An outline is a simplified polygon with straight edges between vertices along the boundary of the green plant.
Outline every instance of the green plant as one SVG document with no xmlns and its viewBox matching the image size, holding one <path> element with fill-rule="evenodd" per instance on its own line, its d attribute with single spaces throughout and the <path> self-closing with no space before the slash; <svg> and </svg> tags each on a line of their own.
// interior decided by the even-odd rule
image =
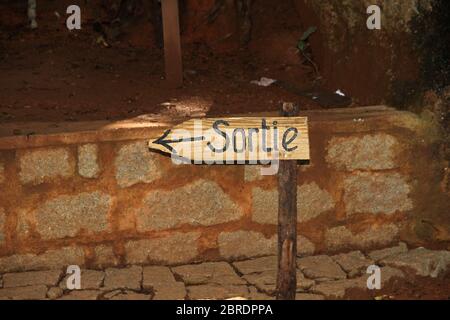
<svg viewBox="0 0 450 320">
<path fill-rule="evenodd" d="M 320 77 L 317 65 L 315 63 L 312 58 L 311 54 L 307 50 L 310 46 L 308 41 L 311 35 L 315 33 L 317 31 L 317 27 L 313 26 L 311 26 L 305 31 L 299 40 L 297 44 L 297 48 L 308 63 L 313 66 L 316 76 L 318 79 Z"/>
<path fill-rule="evenodd" d="M 317 31 L 317 27 L 313 26 L 311 26 L 304 32 L 297 45 L 297 47 L 301 52 L 305 52 L 309 45 L 308 40 L 311 35 Z"/>
</svg>

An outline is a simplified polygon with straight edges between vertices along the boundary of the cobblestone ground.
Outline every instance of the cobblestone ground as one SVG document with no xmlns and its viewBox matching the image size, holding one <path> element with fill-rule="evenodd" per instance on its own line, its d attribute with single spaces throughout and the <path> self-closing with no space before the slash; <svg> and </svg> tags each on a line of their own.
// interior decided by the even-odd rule
<svg viewBox="0 0 450 320">
<path fill-rule="evenodd" d="M 135 265 L 122 268 L 110 268 L 103 270 L 81 270 L 81 290 L 70 290 L 66 288 L 67 276 L 63 270 L 35 271 L 15 273 L 7 273 L 0 276 L 0 299 L 37 299 L 118 300 L 207 299 L 273 299 L 276 279 L 276 256 L 268 256 L 249 260 L 234 262 L 210 262 L 169 267 L 161 266 L 141 266 Z M 409 250 L 405 244 L 401 243 L 397 246 L 366 253 L 356 251 L 335 255 L 320 255 L 297 258 L 297 300 L 341 299 L 346 297 L 346 290 L 357 288 L 367 291 L 367 267 L 374 264 L 380 266 L 382 286 L 394 280 L 401 279 L 408 274 L 419 277 L 439 278 L 448 272 L 450 265 L 450 251 L 435 251 L 422 248 Z"/>
</svg>

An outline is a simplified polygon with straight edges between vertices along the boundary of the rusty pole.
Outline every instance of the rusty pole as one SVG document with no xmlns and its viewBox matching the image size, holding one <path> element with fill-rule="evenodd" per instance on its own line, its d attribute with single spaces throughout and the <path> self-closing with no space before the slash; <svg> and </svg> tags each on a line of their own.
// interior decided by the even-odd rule
<svg viewBox="0 0 450 320">
<path fill-rule="evenodd" d="M 178 0 L 162 0 L 161 3 L 162 8 L 163 24 L 164 45 L 165 67 L 165 72 L 167 85 L 171 88 L 176 88 L 181 87 L 183 83 L 182 60 L 180 34 L 179 19 Z"/>
<path fill-rule="evenodd" d="M 295 300 L 296 288 L 297 284 L 296 277 L 297 236 L 297 160 L 287 160 L 285 161 L 279 161 L 278 184 L 279 193 L 278 214 L 278 263 L 277 286 L 277 300 Z M 282 116 L 297 116 L 299 112 L 298 106 L 292 103 L 284 103 L 281 112 Z"/>
</svg>

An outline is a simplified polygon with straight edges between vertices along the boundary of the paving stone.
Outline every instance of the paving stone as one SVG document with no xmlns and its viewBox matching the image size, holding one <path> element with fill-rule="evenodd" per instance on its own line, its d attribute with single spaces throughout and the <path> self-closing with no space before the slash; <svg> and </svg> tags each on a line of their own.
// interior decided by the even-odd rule
<svg viewBox="0 0 450 320">
<path fill-rule="evenodd" d="M 102 271 L 92 270 L 81 270 L 81 277 L 80 281 L 81 287 L 82 290 L 97 289 L 99 289 L 103 284 L 104 279 L 106 274 Z M 70 276 L 71 275 L 66 275 L 61 281 L 59 285 L 59 287 L 65 290 L 67 289 L 67 280 Z"/>
<path fill-rule="evenodd" d="M 94 178 L 98 177 L 100 169 L 98 162 L 98 146 L 95 144 L 87 144 L 78 146 L 78 172 L 82 177 L 87 178 Z"/>
<path fill-rule="evenodd" d="M 143 204 L 136 213 L 136 224 L 138 231 L 161 230 L 177 227 L 186 224 L 194 226 L 209 226 L 238 220 L 243 217 L 244 212 L 216 182 L 201 179 L 182 187 L 170 190 L 158 190 L 152 191 L 144 196 Z"/>
<path fill-rule="evenodd" d="M 324 300 L 325 298 L 323 295 L 306 293 L 297 293 L 295 297 L 295 300 L 314 301 L 317 300 Z"/>
<path fill-rule="evenodd" d="M 210 284 L 226 284 L 230 285 L 245 284 L 247 283 L 237 275 L 233 269 L 228 263 L 224 262 L 207 262 L 196 265 L 188 265 L 176 267 L 172 268 L 173 272 L 182 278 L 183 282 L 187 285 L 193 285 L 209 283 Z"/>
<path fill-rule="evenodd" d="M 276 271 L 277 269 L 278 260 L 277 256 L 270 256 L 248 260 L 236 262 L 233 262 L 234 267 L 241 273 L 243 274 L 260 273 L 266 271 Z"/>
<path fill-rule="evenodd" d="M 180 300 L 184 299 L 186 295 L 186 291 L 184 283 L 176 281 L 174 276 L 168 267 L 158 266 L 149 266 L 143 268 L 143 288 L 147 290 L 152 290 L 155 294 L 152 300 Z"/>
<path fill-rule="evenodd" d="M 56 178 L 68 178 L 74 175 L 75 169 L 75 161 L 68 148 L 40 148 L 36 149 L 32 149 L 24 151 L 18 151 L 19 163 L 20 170 L 19 171 L 19 175 L 20 181 L 24 184 L 31 183 L 35 185 L 45 182 L 48 182 Z"/>
<path fill-rule="evenodd" d="M 109 291 L 106 289 L 102 297 L 105 299 L 109 300 L 113 298 L 115 296 L 124 292 L 123 291 L 122 289 L 117 289 Z"/>
<path fill-rule="evenodd" d="M 325 233 L 325 245 L 331 250 L 336 250 L 348 247 L 364 249 L 365 248 L 369 248 L 376 245 L 389 245 L 397 239 L 399 235 L 399 227 L 394 224 L 385 224 L 381 225 L 373 225 L 360 233 L 354 234 L 344 226 L 335 227 L 330 229 L 327 229 Z"/>
<path fill-rule="evenodd" d="M 47 297 L 52 300 L 54 300 L 59 298 L 64 295 L 62 294 L 64 293 L 62 288 L 58 287 L 52 287 L 48 290 L 47 295 Z"/>
<path fill-rule="evenodd" d="M 391 280 L 396 279 L 400 279 L 405 278 L 405 274 L 401 270 L 387 266 L 380 268 L 381 281 L 381 285 L 382 287 L 388 284 Z M 355 287 L 364 288 L 362 289 L 367 289 L 367 282 L 368 278 L 372 275 L 367 273 L 355 279 L 354 280 L 356 284 Z"/>
<path fill-rule="evenodd" d="M 381 282 L 382 286 L 389 282 L 390 281 L 394 278 L 400 278 L 400 279 L 405 277 L 405 274 L 401 270 L 387 266 L 380 268 L 381 274 Z M 363 278 L 367 281 L 368 276 L 366 276 Z"/>
<path fill-rule="evenodd" d="M 330 298 L 335 298 L 339 299 L 344 297 L 347 290 L 351 288 L 358 288 L 363 290 L 367 290 L 367 279 L 371 275 L 367 274 L 358 278 L 333 281 L 320 282 L 312 287 L 311 291 L 316 293 L 320 293 Z M 404 276 L 403 272 L 400 270 L 388 267 L 384 267 L 380 269 L 381 273 L 381 285 L 384 286 L 385 285 L 394 278 L 403 278 Z"/>
<path fill-rule="evenodd" d="M 149 300 L 151 299 L 151 295 L 148 294 L 138 293 L 131 291 L 125 291 L 125 292 L 115 295 L 109 300 Z"/>
<path fill-rule="evenodd" d="M 249 292 L 249 293 L 247 297 L 248 300 L 273 300 L 276 298 L 265 293 L 260 292 L 256 287 L 250 286 L 249 288 L 248 286 Z"/>
<path fill-rule="evenodd" d="M 386 214 L 392 214 L 396 212 L 405 212 L 413 209 L 412 201 L 409 196 L 411 189 L 407 181 L 407 177 L 401 175 L 397 173 L 359 173 L 347 177 L 344 181 L 344 199 L 347 215 L 351 215 L 359 213 Z"/>
<path fill-rule="evenodd" d="M 168 285 L 176 282 L 174 276 L 168 267 L 162 266 L 147 266 L 143 268 L 143 289 L 151 289 L 163 285 Z"/>
<path fill-rule="evenodd" d="M 0 276 L 0 286 L 5 285 L 0 290 L 0 299 L 42 299 L 85 300 L 105 299 L 120 300 L 148 300 L 153 296 L 154 300 L 191 299 L 274 299 L 277 270 L 277 256 L 269 256 L 245 261 L 234 262 L 233 266 L 243 277 L 239 277 L 231 265 L 226 262 L 211 262 L 181 266 L 170 268 L 162 266 L 150 266 L 143 268 L 139 266 L 133 266 L 126 268 L 109 268 L 105 272 L 93 270 L 82 270 L 81 284 L 84 290 L 72 290 L 63 295 L 67 276 L 60 282 L 59 287 L 54 287 L 63 272 L 58 270 L 9 273 Z M 343 299 L 347 289 L 354 288 L 367 290 L 367 280 L 371 275 L 366 273 L 356 278 L 347 279 L 343 270 L 350 273 L 356 270 L 362 272 L 372 261 L 358 251 L 330 256 L 326 255 L 298 258 L 297 283 L 297 300 L 322 300 L 326 297 L 333 299 Z M 396 255 L 395 253 L 406 249 L 404 243 L 400 246 L 372 252 L 377 257 L 388 256 L 381 261 L 381 274 L 382 287 L 392 280 L 405 278 L 405 273 L 398 268 L 410 267 L 422 276 L 441 276 L 450 265 L 450 251 L 434 251 L 422 248 L 416 249 Z M 175 281 L 179 276 L 189 285 Z M 141 290 L 141 281 L 145 293 L 137 292 Z M 105 276 L 105 288 L 101 287 Z"/>
<path fill-rule="evenodd" d="M 125 288 L 123 289 L 141 290 L 142 274 L 142 267 L 138 266 L 132 266 L 127 268 L 122 269 L 116 268 L 109 268 L 105 270 L 105 274 L 104 287 L 108 289 Z"/>
<path fill-rule="evenodd" d="M 237 231 L 233 232 L 224 232 L 219 235 L 219 250 L 222 256 L 227 259 L 249 258 L 254 257 L 273 255 L 277 253 L 277 234 L 267 239 L 263 234 L 253 231 Z M 297 240 L 298 254 L 303 256 L 312 254 L 315 250 L 315 245 L 309 240 L 303 236 L 299 235 Z"/>
<path fill-rule="evenodd" d="M 225 285 L 207 284 L 202 285 L 188 286 L 187 290 L 189 298 L 193 300 L 206 299 L 226 299 L 240 297 L 244 297 L 248 296 L 249 292 L 247 286 L 239 285 Z"/>
<path fill-rule="evenodd" d="M 16 287 L 6 288 L 0 289 L 0 300 L 40 300 L 46 298 L 47 291 L 47 287 L 44 285 L 34 285 L 36 286 Z"/>
<path fill-rule="evenodd" d="M 126 259 L 129 264 L 158 263 L 170 264 L 185 263 L 189 262 L 197 256 L 198 252 L 197 241 L 200 235 L 200 232 L 193 232 L 185 233 L 177 232 L 165 237 L 153 239 L 147 239 L 134 241 L 130 241 L 125 244 Z"/>
<path fill-rule="evenodd" d="M 276 285 L 277 274 L 277 270 L 267 270 L 269 271 L 264 271 L 260 273 L 253 273 L 244 275 L 243 278 L 249 283 L 255 286 L 260 291 L 264 292 L 268 294 L 272 294 L 275 293 Z M 297 282 L 297 290 L 300 291 L 307 290 L 312 287 L 315 283 L 315 281 L 310 279 L 305 278 L 303 274 L 298 270 L 296 276 Z"/>
<path fill-rule="evenodd" d="M 369 257 L 375 261 L 379 261 L 386 258 L 393 256 L 396 256 L 407 252 L 408 250 L 407 245 L 404 243 L 400 243 L 399 245 L 394 247 L 378 250 L 373 251 L 368 254 Z"/>
<path fill-rule="evenodd" d="M 123 145 L 118 151 L 115 161 L 115 175 L 118 185 L 122 188 L 129 187 L 138 183 L 150 183 L 162 177 L 163 173 L 162 169 L 158 160 L 158 155 L 155 154 L 148 151 L 148 146 L 146 141 L 141 141 L 137 142 L 134 142 Z"/>
<path fill-rule="evenodd" d="M 44 253 L 39 255 L 31 254 L 18 254 L 0 258 L 0 272 L 7 272 L 29 270 L 46 270 L 59 268 L 68 266 L 69 265 L 77 265 L 81 266 L 85 264 L 84 252 L 82 248 L 78 247 L 64 247 L 64 248 L 52 250 L 48 250 Z"/>
<path fill-rule="evenodd" d="M 389 257 L 382 260 L 381 263 L 396 267 L 405 267 L 414 270 L 417 275 L 424 276 L 429 276 L 435 278 L 447 272 L 450 265 L 450 251 L 434 251 L 423 248 L 418 248 L 399 255 Z"/>
<path fill-rule="evenodd" d="M 395 159 L 400 146 L 396 138 L 388 134 L 377 134 L 373 135 L 366 135 L 362 137 L 334 137 L 329 141 L 327 150 L 326 161 L 332 166 L 338 169 L 353 171 L 354 170 L 379 170 L 392 169 L 398 167 Z"/>
<path fill-rule="evenodd" d="M 311 291 L 316 293 L 320 293 L 329 298 L 335 298 L 339 299 L 344 297 L 347 289 L 354 288 L 366 289 L 367 288 L 366 284 L 360 281 L 353 279 L 345 279 L 347 280 L 328 281 L 319 283 L 312 287 Z"/>
<path fill-rule="evenodd" d="M 265 271 L 261 273 L 256 273 L 245 275 L 243 277 L 244 279 L 261 291 L 269 294 L 273 294 L 275 292 L 277 275 L 276 271 Z"/>
<path fill-rule="evenodd" d="M 366 257 L 359 251 L 353 251 L 353 252 L 332 256 L 332 259 L 338 263 L 344 271 L 348 273 L 350 277 L 356 276 L 363 270 L 365 271 L 370 264 L 371 266 L 374 262 Z"/>
<path fill-rule="evenodd" d="M 28 272 L 12 273 L 8 273 L 3 275 L 3 288 L 32 286 L 39 285 L 56 286 L 58 282 L 62 272 L 59 270 L 53 270 L 49 271 L 40 271 Z"/>
<path fill-rule="evenodd" d="M 297 259 L 297 265 L 298 267 L 306 277 L 313 279 L 346 279 L 346 274 L 340 267 L 331 257 L 324 255 L 319 256 L 314 256 L 302 258 Z"/>
<path fill-rule="evenodd" d="M 81 193 L 77 195 L 63 195 L 44 202 L 34 213 L 36 220 L 36 229 L 43 239 L 55 239 L 67 237 L 74 237 L 82 230 L 91 234 L 108 230 L 110 226 L 108 222 L 109 214 L 112 204 L 112 197 L 105 193 L 98 191 L 90 193 Z"/>
<path fill-rule="evenodd" d="M 184 283 L 180 282 L 174 282 L 168 285 L 158 285 L 154 290 L 155 296 L 154 294 L 153 300 L 183 300 L 186 298 L 187 292 L 186 294 L 186 289 Z"/>
<path fill-rule="evenodd" d="M 315 281 L 311 279 L 306 278 L 301 271 L 297 269 L 296 277 L 297 281 L 297 292 L 302 292 L 310 289 L 315 283 Z"/>
<path fill-rule="evenodd" d="M 58 299 L 59 300 L 97 300 L 102 293 L 102 291 L 98 290 L 73 290 Z"/>
</svg>

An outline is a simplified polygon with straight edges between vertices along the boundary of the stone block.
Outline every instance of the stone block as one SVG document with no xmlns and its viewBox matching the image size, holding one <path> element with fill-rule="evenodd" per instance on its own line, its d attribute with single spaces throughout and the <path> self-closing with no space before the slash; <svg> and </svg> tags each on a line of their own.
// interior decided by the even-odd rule
<svg viewBox="0 0 450 320">
<path fill-rule="evenodd" d="M 46 298 L 47 291 L 47 287 L 44 285 L 34 285 L 36 286 L 16 287 L 6 288 L 0 289 L 0 300 L 40 300 Z"/>
<path fill-rule="evenodd" d="M 61 270 L 52 270 L 48 271 L 34 271 L 30 272 L 8 273 L 3 275 L 3 288 L 16 287 L 20 287 L 40 285 L 52 286 L 56 286 L 58 282 L 61 275 Z"/>
<path fill-rule="evenodd" d="M 81 290 L 88 290 L 99 289 L 103 284 L 105 276 L 105 273 L 102 271 L 92 270 L 88 270 L 84 269 L 82 270 L 81 271 L 81 279 L 80 277 Z M 67 288 L 67 281 L 70 276 L 71 275 L 66 275 L 61 281 L 59 284 L 59 287 L 64 290 L 68 289 Z"/>
<path fill-rule="evenodd" d="M 195 232 L 189 233 L 174 233 L 168 236 L 160 238 L 129 241 L 125 246 L 126 256 L 126 261 L 131 264 L 136 263 L 143 263 L 154 262 L 172 264 L 189 262 L 195 258 L 198 254 L 197 241 L 200 235 L 199 233 Z"/>
<path fill-rule="evenodd" d="M 249 293 L 247 286 L 241 285 L 238 286 L 234 285 L 225 285 L 207 284 L 202 285 L 188 286 L 187 289 L 189 298 L 193 300 L 206 299 L 220 300 L 240 297 L 245 298 Z"/>
<path fill-rule="evenodd" d="M 159 286 L 163 286 L 172 284 L 172 283 L 176 282 L 174 276 L 169 268 L 164 266 L 147 266 L 143 268 L 143 288 L 149 290 Z"/>
<path fill-rule="evenodd" d="M 78 171 L 79 175 L 85 178 L 95 178 L 99 176 L 100 169 L 98 161 L 98 146 L 95 144 L 87 144 L 78 146 Z"/>
<path fill-rule="evenodd" d="M 406 244 L 402 242 L 397 246 L 383 249 L 379 250 L 375 250 L 369 253 L 369 257 L 375 261 L 379 261 L 386 258 L 393 256 L 397 256 L 401 254 L 405 253 L 409 250 L 408 249 Z"/>
<path fill-rule="evenodd" d="M 207 262 L 199 264 L 179 266 L 172 269 L 174 273 L 180 277 L 186 285 L 195 285 L 208 283 L 211 284 L 246 285 L 246 282 L 238 276 L 230 265 L 225 262 Z"/>
<path fill-rule="evenodd" d="M 320 188 L 317 184 L 313 182 L 298 187 L 297 191 L 298 199 L 297 203 L 298 219 L 298 223 L 306 222 L 317 217 L 322 214 L 333 209 L 335 205 L 334 200 L 328 192 Z M 265 190 L 257 187 L 252 190 L 252 216 L 254 221 L 263 224 L 277 224 L 278 200 L 278 190 Z"/>
<path fill-rule="evenodd" d="M 159 155 L 149 152 L 147 142 L 143 141 L 134 142 L 123 145 L 118 151 L 115 161 L 115 175 L 118 185 L 122 188 L 128 187 L 140 183 L 150 183 L 162 177 L 163 173 L 157 158 Z"/>
<path fill-rule="evenodd" d="M 275 254 L 276 250 L 276 236 L 272 236 L 271 238 L 266 238 L 263 234 L 252 231 L 237 231 L 233 232 L 224 232 L 219 234 L 218 241 L 220 254 L 225 258 L 245 258 L 269 255 Z"/>
<path fill-rule="evenodd" d="M 399 228 L 394 224 L 386 224 L 382 225 L 370 225 L 367 230 L 354 234 L 344 226 L 335 227 L 325 231 L 325 245 L 330 249 L 335 250 L 348 247 L 363 249 L 375 246 L 388 245 L 396 240 L 399 235 Z"/>
<path fill-rule="evenodd" d="M 357 275 L 361 272 L 366 270 L 368 266 L 373 264 L 374 262 L 366 257 L 359 251 L 352 251 L 352 252 L 340 254 L 333 256 L 332 255 L 332 259 L 339 264 L 344 271 L 348 273 L 350 277 Z"/>
<path fill-rule="evenodd" d="M 381 170 L 392 169 L 398 167 L 396 160 L 397 154 L 399 153 L 400 145 L 394 136 L 387 134 L 376 134 L 372 135 L 365 135 L 361 137 L 356 136 L 348 137 L 335 137 L 330 140 L 327 149 L 326 160 L 329 165 L 340 170 L 354 171 L 355 170 Z"/>
<path fill-rule="evenodd" d="M 32 184 L 37 185 L 45 182 L 49 182 L 57 178 L 67 178 L 72 177 L 75 171 L 75 163 L 73 156 L 68 148 L 41 148 L 37 149 L 33 149 L 24 151 L 18 151 L 19 165 L 20 170 L 19 173 L 20 181 L 24 184 Z"/>
<path fill-rule="evenodd" d="M 315 256 L 301 258 L 297 259 L 297 266 L 302 272 L 306 277 L 313 279 L 321 279 L 319 280 L 328 279 L 335 279 L 333 280 L 342 279 L 346 279 L 347 275 L 335 261 L 330 257 L 325 255 Z"/>
<path fill-rule="evenodd" d="M 0 258 L 0 273 L 31 270 L 41 270 L 54 269 L 68 266 L 69 265 L 77 265 L 82 266 L 85 262 L 84 252 L 82 248 L 76 247 L 63 247 L 65 248 L 49 250 L 39 255 L 29 253 L 25 254 L 17 254 Z"/>
<path fill-rule="evenodd" d="M 168 191 L 159 190 L 150 192 L 145 196 L 142 207 L 136 213 L 137 227 L 138 231 L 157 230 L 167 229 L 187 224 L 194 226 L 209 226 L 234 221 L 240 219 L 243 215 L 242 209 L 214 182 L 202 179 L 180 188 Z"/>
<path fill-rule="evenodd" d="M 57 300 L 97 300 L 103 292 L 99 290 L 75 290 L 71 291 Z"/>
<path fill-rule="evenodd" d="M 119 261 L 119 260 L 114 253 L 113 248 L 112 246 L 106 245 L 99 245 L 94 248 L 95 258 L 94 263 L 97 267 L 102 268 L 110 266 L 114 266 L 118 265 Z"/>
<path fill-rule="evenodd" d="M 155 294 L 153 298 L 153 300 L 183 300 L 185 299 L 187 294 L 186 289 L 184 283 L 180 282 L 175 282 L 169 285 L 162 285 L 155 288 Z"/>
<path fill-rule="evenodd" d="M 344 182 L 344 190 L 345 192 L 344 199 L 347 215 L 351 215 L 359 213 L 384 214 L 392 214 L 398 212 L 404 212 L 413 209 L 413 204 L 409 196 L 411 189 L 407 181 L 407 178 L 397 173 L 359 173 L 347 177 Z"/>
<path fill-rule="evenodd" d="M 142 267 L 138 266 L 130 266 L 132 267 L 122 269 L 116 268 L 109 268 L 105 270 L 105 274 L 104 287 L 107 289 L 124 289 L 139 290 L 141 289 L 142 275 Z"/>
<path fill-rule="evenodd" d="M 75 237 L 80 231 L 88 232 L 92 234 L 99 232 L 106 231 L 110 228 L 108 220 L 109 214 L 112 204 L 112 199 L 109 195 L 99 191 L 89 193 L 83 193 L 76 195 L 67 195 L 59 196 L 44 203 L 34 212 L 36 219 L 36 229 L 43 239 L 55 239 L 69 237 Z"/>
<path fill-rule="evenodd" d="M 414 271 L 418 276 L 427 276 L 436 278 L 447 273 L 450 268 L 450 251 L 435 251 L 422 248 L 418 248 L 402 254 L 388 257 L 381 261 L 383 264 L 400 268 L 407 268 Z"/>
</svg>

